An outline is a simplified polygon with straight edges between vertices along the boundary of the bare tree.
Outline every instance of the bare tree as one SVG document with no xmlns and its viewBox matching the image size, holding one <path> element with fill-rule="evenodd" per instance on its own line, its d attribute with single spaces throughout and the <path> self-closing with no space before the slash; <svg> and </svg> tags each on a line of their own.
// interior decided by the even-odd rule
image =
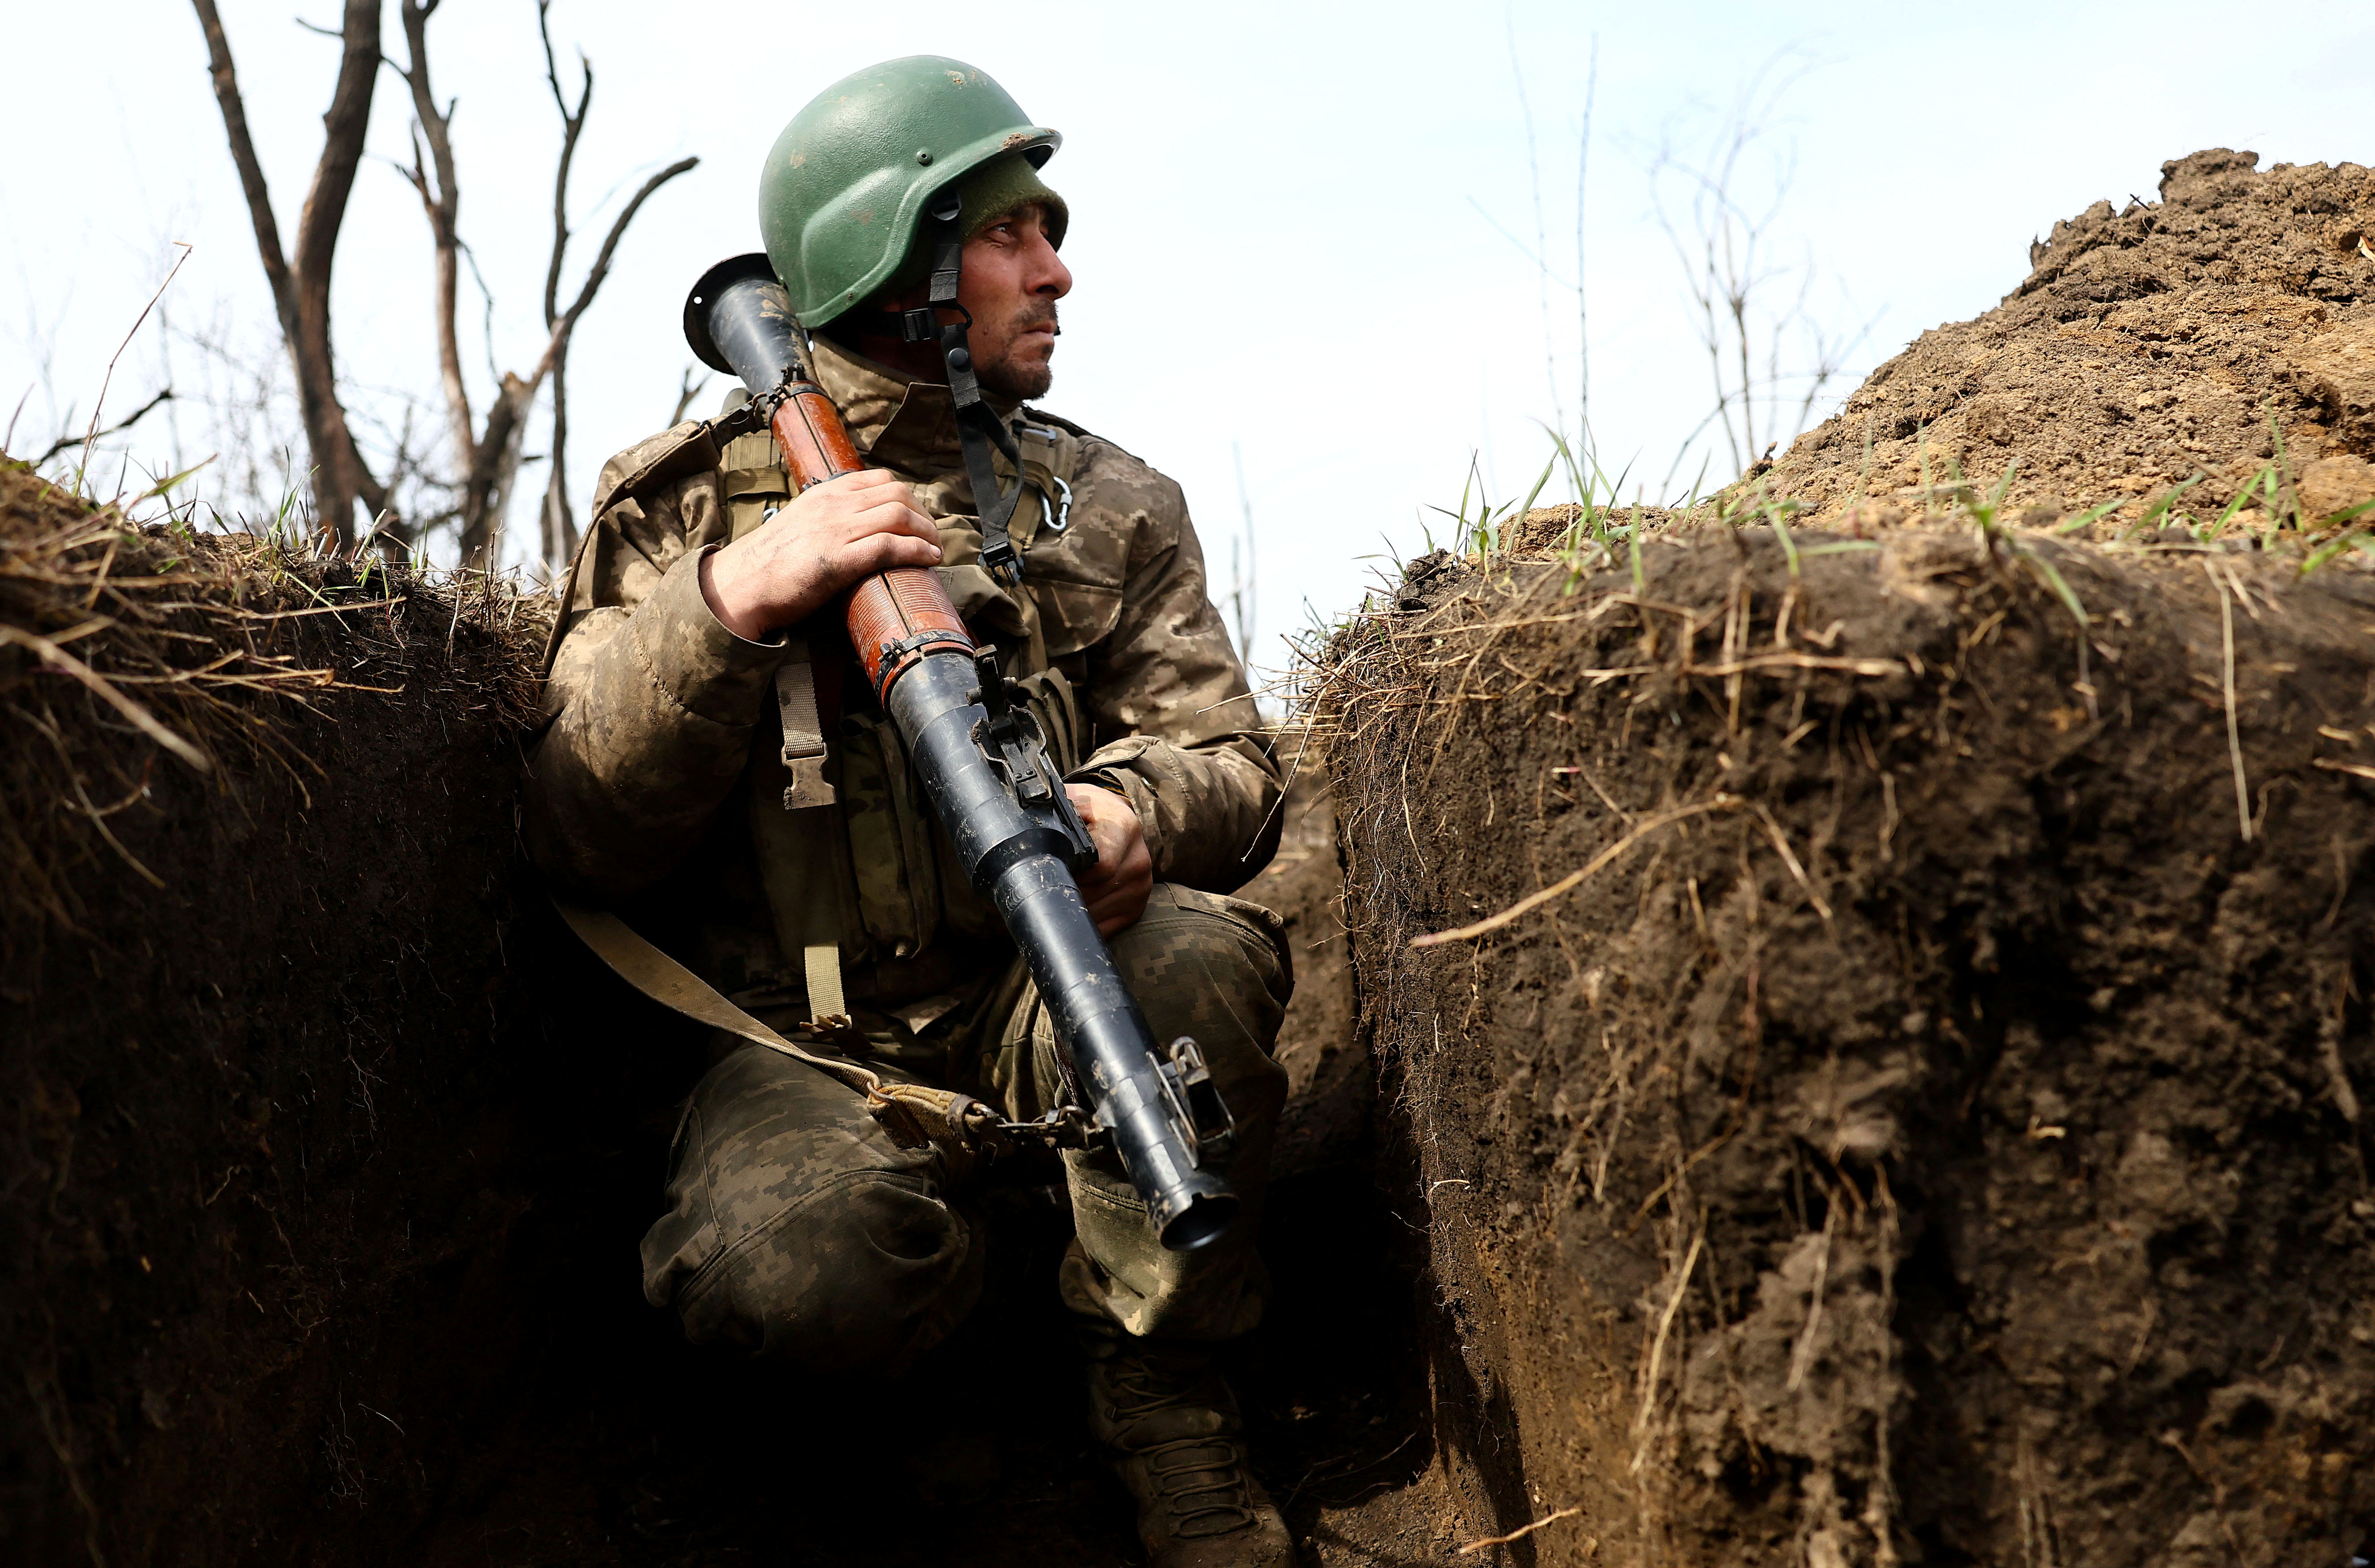
<svg viewBox="0 0 2375 1568">
<path fill-rule="evenodd" d="M 231 52 L 214 0 L 192 0 L 207 44 L 214 88 L 297 383 L 301 414 L 313 459 L 313 485 L 317 519 L 346 546 L 355 540 L 355 505 L 359 498 L 376 518 L 387 513 L 388 492 L 368 468 L 356 447 L 337 389 L 331 333 L 330 283 L 337 242 L 363 150 L 380 58 L 380 0 L 346 0 L 340 32 L 342 59 L 325 124 L 324 145 L 300 215 L 294 255 L 284 251 L 270 194 L 249 131 Z"/>
<path fill-rule="evenodd" d="M 1659 219 L 1683 266 L 1716 399 L 1712 410 L 1680 448 L 1665 485 L 1669 490 L 1689 447 L 1711 424 L 1720 427 L 1735 475 L 1743 474 L 1776 446 L 1803 432 L 1822 395 L 1871 330 L 1871 321 L 1845 333 L 1827 327 L 1809 306 L 1817 274 L 1810 255 L 1790 260 L 1777 253 L 1776 219 L 1786 201 L 1795 172 L 1795 147 L 1773 145 L 1767 136 L 1788 91 L 1809 67 L 1777 57 L 1750 80 L 1699 160 L 1687 160 L 1663 143 L 1648 162 Z M 1684 192 L 1677 211 L 1666 194 L 1678 183 Z"/>
<path fill-rule="evenodd" d="M 463 563 L 483 566 L 496 558 L 501 526 L 522 458 L 522 445 L 536 397 L 549 378 L 553 388 L 552 471 L 545 497 L 542 555 L 555 566 L 573 549 L 575 529 L 565 489 L 566 359 L 574 329 L 605 280 L 620 238 L 646 199 L 667 182 L 697 166 L 697 158 L 681 159 L 650 177 L 619 213 L 572 303 L 560 306 L 561 277 L 571 236 L 567 215 L 567 183 L 593 88 L 591 66 L 580 54 L 582 86 L 573 111 L 561 85 L 549 29 L 549 0 L 538 0 L 538 17 L 548 65 L 548 82 L 564 125 L 553 197 L 555 231 L 542 300 L 547 343 L 528 372 L 502 371 L 482 423 L 474 433 L 469 395 L 462 374 L 456 319 L 460 261 L 465 253 L 457 225 L 459 195 L 451 128 L 457 100 L 439 105 L 431 82 L 425 29 L 442 0 L 399 0 L 408 58 L 403 71 L 413 103 L 412 167 L 406 173 L 421 200 L 436 251 L 436 309 L 440 366 L 458 484 L 457 513 Z"/>
<path fill-rule="evenodd" d="M 549 563 L 565 560 L 576 542 L 566 482 L 566 361 L 574 331 L 607 277 L 620 239 L 644 203 L 664 183 L 696 166 L 698 159 L 681 159 L 648 178 L 617 216 L 573 299 L 562 304 L 561 284 L 569 242 L 568 182 L 594 84 L 581 54 L 582 83 L 573 108 L 562 90 L 549 28 L 549 0 L 538 0 L 549 87 L 564 125 L 554 196 L 555 232 L 542 301 L 546 344 L 526 372 L 499 371 L 481 421 L 475 417 L 456 326 L 462 263 L 470 258 L 457 224 L 460 192 L 452 137 L 455 100 L 440 104 L 432 86 L 426 30 L 442 0 L 398 0 L 408 57 L 400 72 L 412 100 L 411 166 L 402 171 L 420 200 L 431 231 L 435 273 L 434 307 L 448 479 L 441 486 L 421 470 L 422 441 L 409 402 L 394 427 L 381 430 L 396 452 L 385 483 L 360 456 L 353 419 L 340 398 L 331 330 L 329 282 L 339 229 L 361 157 L 380 65 L 381 0 L 347 0 L 340 31 L 341 61 L 321 154 L 301 216 L 294 257 L 284 253 L 273 206 L 248 127 L 231 53 L 214 0 L 193 0 L 207 41 L 214 84 L 295 377 L 306 442 L 312 453 L 316 513 L 344 546 L 354 543 L 359 499 L 377 521 L 377 536 L 400 544 L 414 531 L 449 521 L 457 525 L 464 562 L 481 566 L 494 560 L 535 399 L 549 381 L 554 401 L 552 474 L 545 493 L 542 554 Z M 400 525 L 393 503 L 399 483 L 410 501 L 444 491 L 444 504 Z"/>
</svg>

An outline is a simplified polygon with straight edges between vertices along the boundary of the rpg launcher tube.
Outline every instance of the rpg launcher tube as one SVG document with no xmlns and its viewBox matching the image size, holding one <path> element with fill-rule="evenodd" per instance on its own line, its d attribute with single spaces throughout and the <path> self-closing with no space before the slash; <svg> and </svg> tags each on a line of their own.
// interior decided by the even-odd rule
<svg viewBox="0 0 2375 1568">
<path fill-rule="evenodd" d="M 977 739 L 988 718 L 969 634 L 934 573 L 904 568 L 869 579 L 852 594 L 846 611 L 849 631 L 871 683 L 904 739 L 928 798 L 976 889 L 994 902 L 1026 962 L 1102 1128 L 1107 1132 L 1166 1249 L 1191 1250 L 1220 1237 L 1236 1216 L 1239 1201 L 1217 1174 L 1200 1169 L 1192 1133 L 1172 1114 L 1153 1037 L 1089 915 L 1068 861 L 1074 844 L 1052 808 L 1026 809 Z M 863 466 L 835 408 L 814 382 L 786 295 L 762 254 L 733 258 L 705 273 L 688 297 L 684 318 L 687 339 L 703 363 L 738 376 L 769 414 L 769 424 L 800 489 Z"/>
<path fill-rule="evenodd" d="M 974 737 L 985 718 L 972 663 L 939 653 L 921 659 L 892 690 L 888 706 L 915 760 L 916 771 L 975 888 L 994 902 L 1026 961 L 1043 1000 L 1130 1179 L 1145 1202 L 1164 1247 L 1188 1250 L 1217 1239 L 1236 1215 L 1239 1201 L 1217 1175 L 1204 1171 L 1169 1111 L 1153 1036 L 1087 912 L 1067 859 L 1070 845 L 1061 829 L 1018 804 Z"/>
</svg>

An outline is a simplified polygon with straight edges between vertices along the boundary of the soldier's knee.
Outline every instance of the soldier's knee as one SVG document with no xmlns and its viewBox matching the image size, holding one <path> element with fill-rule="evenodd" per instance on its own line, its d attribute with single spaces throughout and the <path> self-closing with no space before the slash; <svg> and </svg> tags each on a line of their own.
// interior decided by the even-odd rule
<svg viewBox="0 0 2375 1568">
<path fill-rule="evenodd" d="M 1293 987 L 1292 962 L 1282 924 L 1274 913 L 1252 902 L 1170 884 L 1157 884 L 1142 918 L 1113 937 L 1112 949 L 1126 980 L 1156 1030 L 1194 1034 L 1210 1047 L 1240 1033 L 1266 1053 L 1273 1046 Z"/>
<path fill-rule="evenodd" d="M 979 1249 L 973 1224 L 926 1182 L 911 1174 L 861 1168 L 792 1195 L 778 1211 L 732 1241 L 677 1287 L 674 1303 L 691 1339 L 731 1344 L 770 1362 L 812 1375 L 858 1376 L 900 1371 L 946 1336 L 975 1304 L 982 1283 Z"/>
<path fill-rule="evenodd" d="M 691 1340 L 725 1344 L 808 1373 L 857 1374 L 896 1369 L 937 1342 L 971 1307 L 979 1289 L 980 1257 L 975 1227 L 947 1201 L 937 1160 L 928 1149 L 901 1149 L 870 1119 L 855 1091 L 805 1065 L 753 1046 L 717 1064 L 695 1089 L 673 1149 L 668 1210 L 650 1229 L 642 1244 L 645 1292 L 654 1304 L 676 1309 Z"/>
<path fill-rule="evenodd" d="M 1116 936 L 1111 946 L 1117 966 L 1160 1043 L 1185 1034 L 1197 1039 L 1243 1132 L 1274 1120 L 1286 1095 L 1286 1075 L 1271 1056 L 1294 984 L 1282 924 L 1272 912 L 1249 902 L 1168 884 L 1158 884 L 1143 917 Z"/>
</svg>

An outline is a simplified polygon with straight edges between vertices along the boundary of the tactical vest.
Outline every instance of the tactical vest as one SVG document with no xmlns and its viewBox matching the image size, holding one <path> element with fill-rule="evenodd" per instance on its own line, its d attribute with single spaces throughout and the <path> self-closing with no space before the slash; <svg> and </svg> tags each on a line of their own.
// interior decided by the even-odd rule
<svg viewBox="0 0 2375 1568">
<path fill-rule="evenodd" d="M 996 910 L 972 889 L 922 794 L 897 728 L 862 693 L 826 727 L 820 716 L 839 705 L 817 689 L 841 683 L 853 662 L 840 628 L 822 618 L 792 640 L 779 671 L 773 713 L 762 718 L 746 776 L 751 841 L 780 948 L 791 964 L 824 946 L 837 949 L 844 973 L 871 970 L 876 1004 L 895 1009 L 911 998 L 928 1001 L 957 975 L 952 952 L 925 958 L 937 938 L 1004 938 Z M 1004 591 L 977 562 L 980 539 L 968 518 L 938 518 L 947 563 L 936 569 L 976 640 L 996 644 L 1005 671 L 1022 684 L 1061 771 L 1075 772 L 1091 748 L 1072 684 L 1050 657 L 1076 654 L 1115 624 L 1120 588 L 1034 578 L 1028 569 L 1033 546 L 1065 533 L 1081 445 L 1077 432 L 1052 425 L 1017 424 L 1026 488 L 1010 527 L 1027 565 L 1022 588 Z M 721 456 L 722 494 L 730 540 L 758 528 L 791 498 L 790 480 L 771 436 L 762 431 L 729 441 Z"/>
</svg>

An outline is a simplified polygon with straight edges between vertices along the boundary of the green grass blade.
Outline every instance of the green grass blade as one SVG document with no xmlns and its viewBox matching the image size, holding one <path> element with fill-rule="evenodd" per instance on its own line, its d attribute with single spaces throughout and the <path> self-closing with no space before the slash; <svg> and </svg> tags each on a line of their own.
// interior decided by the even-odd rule
<svg viewBox="0 0 2375 1568">
<path fill-rule="evenodd" d="M 1794 580 L 1801 574 L 1801 559 L 1791 533 L 1787 525 L 1785 516 L 1786 507 L 1768 501 L 1761 508 L 1770 521 L 1784 551 L 1790 575 Z"/>
<path fill-rule="evenodd" d="M 2273 468 L 2263 467 L 2251 477 L 2226 507 L 2204 536 L 2208 541 L 2216 539 L 2231 521 L 2273 477 Z"/>
<path fill-rule="evenodd" d="M 2199 472 L 2192 477 L 2166 491 L 2152 503 L 2141 516 L 2138 522 L 2121 536 L 2121 543 L 2153 528 L 2186 491 L 2208 476 Z"/>
<path fill-rule="evenodd" d="M 2018 553 L 2038 574 L 2069 611 L 2082 629 L 2090 625 L 2090 618 L 2082 601 L 2050 560 L 2030 549 L 2021 548 Z"/>
<path fill-rule="evenodd" d="M 2019 466 L 2019 462 L 2016 458 L 1989 494 L 1987 504 L 1991 515 L 2002 507 L 2003 503 Z"/>
<path fill-rule="evenodd" d="M 2055 536 L 2067 536 L 2108 516 L 2127 503 L 2126 497 L 2097 504 L 2058 525 L 2052 531 Z"/>
<path fill-rule="evenodd" d="M 213 462 L 218 454 L 211 454 L 199 463 L 153 486 L 127 504 L 136 504 L 140 501 L 164 495 Z"/>
<path fill-rule="evenodd" d="M 2314 550 L 2305 559 L 2298 572 L 2298 577 L 2306 578 L 2322 567 L 2345 550 L 2356 547 L 2365 549 L 2369 548 L 2369 542 L 2365 534 L 2353 532 L 2330 540 Z"/>
</svg>

